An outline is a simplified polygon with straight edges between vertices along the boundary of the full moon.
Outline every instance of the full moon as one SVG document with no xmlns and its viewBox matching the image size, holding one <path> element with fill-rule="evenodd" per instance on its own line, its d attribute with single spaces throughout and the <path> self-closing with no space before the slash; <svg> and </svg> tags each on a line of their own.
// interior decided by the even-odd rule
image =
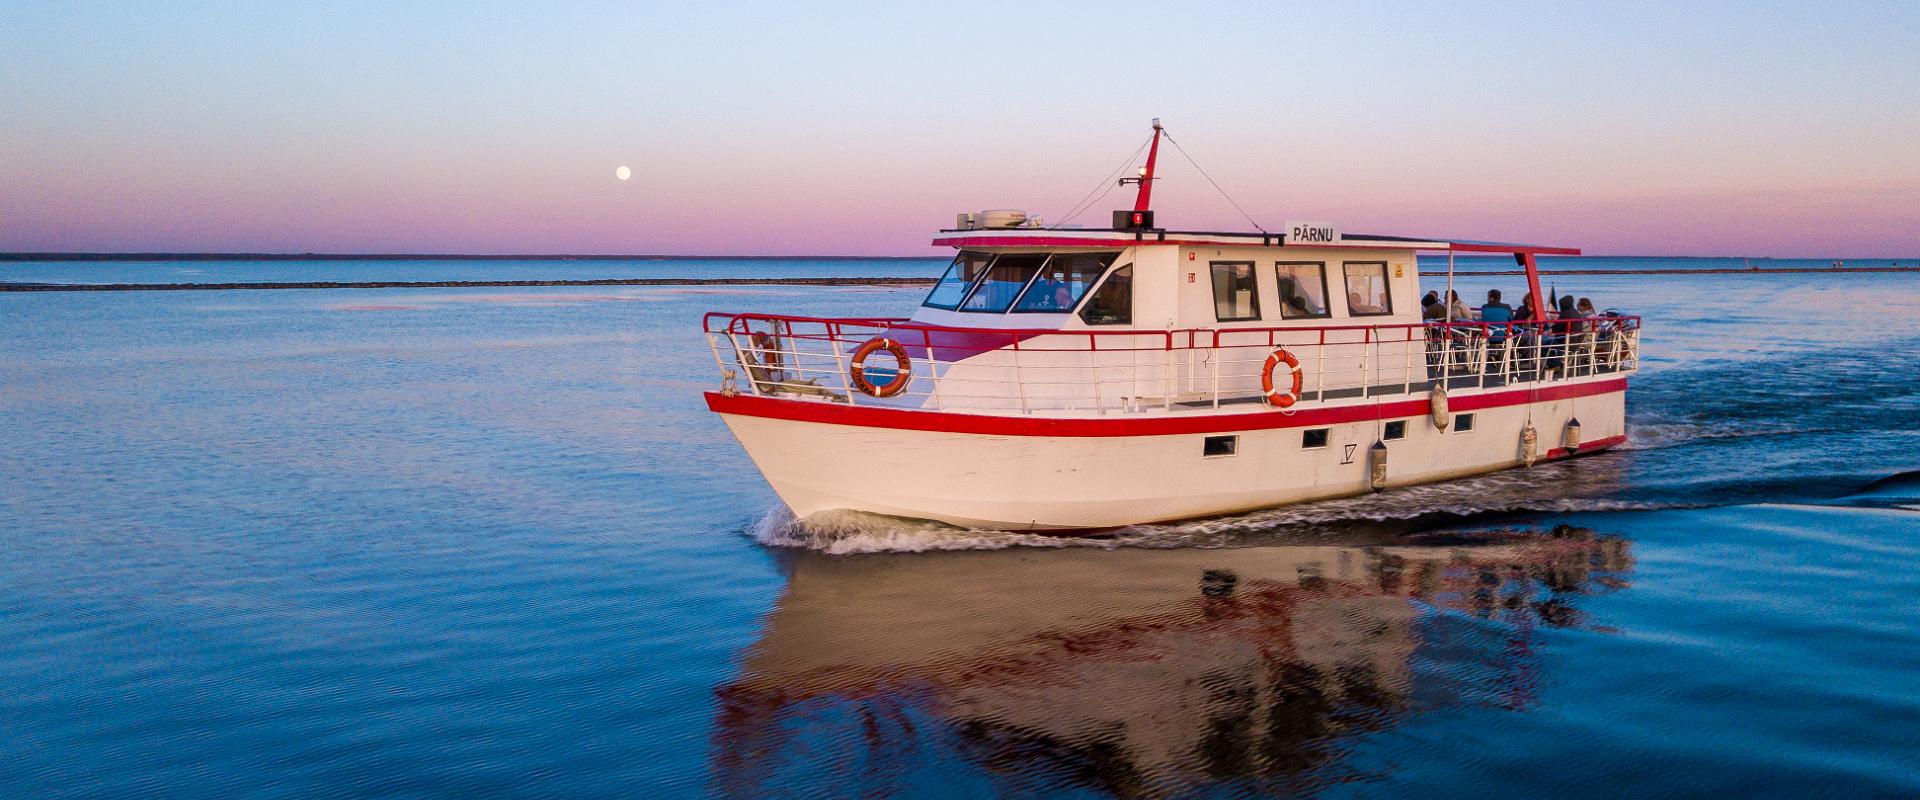
<svg viewBox="0 0 1920 800">
<path fill-rule="evenodd" d="M 616 178 L 622 181 L 629 180 L 632 174 L 631 170 L 628 166 L 623 165 L 616 167 L 615 174 Z"/>
</svg>

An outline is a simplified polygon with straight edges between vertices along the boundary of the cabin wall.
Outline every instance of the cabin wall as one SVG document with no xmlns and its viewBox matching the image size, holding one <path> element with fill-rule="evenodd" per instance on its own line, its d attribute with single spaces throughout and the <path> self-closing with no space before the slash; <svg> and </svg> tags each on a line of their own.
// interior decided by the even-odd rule
<svg viewBox="0 0 1920 800">
<path fill-rule="evenodd" d="M 1385 325 L 1414 323 L 1420 320 L 1418 265 L 1412 252 L 1403 250 L 1320 249 L 1263 247 L 1179 247 L 1176 254 L 1177 268 L 1178 316 L 1172 328 L 1215 328 L 1318 327 L 1330 325 Z M 1281 320 L 1276 264 L 1283 262 L 1322 262 L 1326 267 L 1330 319 Z M 1221 323 L 1216 319 L 1212 283 L 1213 262 L 1252 262 L 1255 268 L 1261 319 Z M 1386 263 L 1393 314 L 1355 317 L 1351 315 L 1344 286 L 1344 263 L 1377 262 Z"/>
</svg>

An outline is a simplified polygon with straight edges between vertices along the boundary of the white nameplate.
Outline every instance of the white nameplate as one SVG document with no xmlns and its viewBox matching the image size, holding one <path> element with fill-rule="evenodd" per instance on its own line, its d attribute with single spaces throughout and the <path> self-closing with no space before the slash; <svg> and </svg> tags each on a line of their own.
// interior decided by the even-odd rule
<svg viewBox="0 0 1920 800">
<path fill-rule="evenodd" d="M 1286 221 L 1287 232 L 1285 245 L 1333 244 L 1341 242 L 1341 234 L 1336 224 L 1326 222 Z"/>
</svg>

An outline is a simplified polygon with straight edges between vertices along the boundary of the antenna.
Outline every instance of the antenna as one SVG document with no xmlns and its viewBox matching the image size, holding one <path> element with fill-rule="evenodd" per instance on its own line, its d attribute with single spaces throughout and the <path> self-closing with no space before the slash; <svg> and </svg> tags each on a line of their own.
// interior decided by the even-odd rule
<svg viewBox="0 0 1920 800">
<path fill-rule="evenodd" d="M 1119 229 L 1152 229 L 1153 217 L 1150 207 L 1151 190 L 1157 158 L 1158 146 L 1164 130 L 1158 117 L 1152 119 L 1153 136 L 1145 165 L 1140 168 L 1138 177 L 1121 177 L 1117 185 L 1137 184 L 1139 187 L 1133 211 L 1114 211 L 1114 228 Z"/>
</svg>

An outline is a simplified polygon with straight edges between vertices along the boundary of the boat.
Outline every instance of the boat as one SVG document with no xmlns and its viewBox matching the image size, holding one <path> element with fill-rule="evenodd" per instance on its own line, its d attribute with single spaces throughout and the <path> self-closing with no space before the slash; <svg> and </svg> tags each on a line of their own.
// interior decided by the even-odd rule
<svg viewBox="0 0 1920 800">
<path fill-rule="evenodd" d="M 1137 178 L 1133 208 L 1114 211 L 1111 228 L 1065 228 L 1008 209 L 963 213 L 931 242 L 957 251 L 947 270 L 909 317 L 830 318 L 758 313 L 708 313 L 702 322 L 722 383 L 704 396 L 778 495 L 800 520 L 846 512 L 933 521 L 966 528 L 1071 533 L 1233 513 L 1446 480 L 1598 452 L 1626 441 L 1624 410 L 1629 378 L 1639 369 L 1640 318 L 1624 314 L 1560 320 L 1535 301 L 1527 319 L 1423 319 L 1418 254 L 1509 254 L 1524 271 L 1531 298 L 1541 298 L 1538 256 L 1580 254 L 1572 247 L 1342 232 L 1337 224 L 1290 220 L 1280 231 L 1193 231 L 1156 226 L 1151 190 L 1165 130 L 1156 119 Z"/>
</svg>

